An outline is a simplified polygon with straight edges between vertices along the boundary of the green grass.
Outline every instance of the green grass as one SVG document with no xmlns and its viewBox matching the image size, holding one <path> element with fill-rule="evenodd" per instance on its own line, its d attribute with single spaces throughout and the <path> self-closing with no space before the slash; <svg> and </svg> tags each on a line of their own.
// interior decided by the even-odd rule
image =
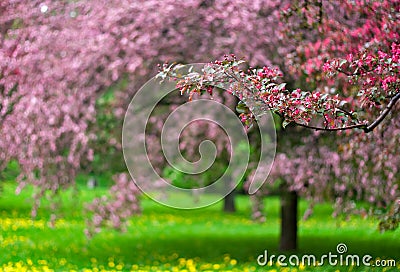
<svg viewBox="0 0 400 272">
<path fill-rule="evenodd" d="M 301 265 L 297 267 L 259 266 L 256 261 L 256 257 L 268 249 L 268 254 L 278 254 L 279 218 L 279 200 L 275 197 L 266 199 L 267 220 L 264 224 L 255 223 L 250 220 L 251 209 L 249 199 L 240 195 L 237 200 L 238 212 L 234 214 L 225 214 L 221 211 L 222 203 L 203 209 L 187 211 L 173 209 L 161 206 L 148 199 L 142 199 L 143 214 L 132 219 L 126 233 L 121 233 L 111 230 L 104 230 L 89 241 L 83 233 L 85 226 L 82 210 L 84 203 L 99 195 L 106 194 L 106 188 L 102 187 L 94 190 L 82 189 L 76 197 L 71 190 L 61 194 L 63 204 L 58 213 L 59 217 L 54 228 L 47 223 L 51 213 L 48 202 L 44 201 L 36 219 L 31 220 L 30 215 L 32 190 L 28 188 L 18 196 L 14 195 L 15 183 L 6 183 L 0 199 L 0 271 L 44 271 L 48 270 L 63 271 L 69 270 L 86 271 L 109 271 L 113 270 L 136 271 L 305 271 L 313 270 L 324 271 L 367 271 L 366 267 L 326 266 L 315 269 Z M 400 259 L 400 230 L 381 234 L 377 230 L 377 221 L 373 219 L 364 219 L 354 216 L 347 222 L 332 218 L 330 204 L 316 206 L 314 216 L 306 221 L 300 221 L 298 257 L 304 254 L 315 254 L 319 256 L 330 252 L 335 253 L 337 243 L 347 244 L 349 254 L 369 254 L 375 258 L 388 259 L 396 259 L 398 266 L 385 271 L 398 271 Z M 304 212 L 306 204 L 303 200 L 300 204 L 300 213 Z"/>
</svg>

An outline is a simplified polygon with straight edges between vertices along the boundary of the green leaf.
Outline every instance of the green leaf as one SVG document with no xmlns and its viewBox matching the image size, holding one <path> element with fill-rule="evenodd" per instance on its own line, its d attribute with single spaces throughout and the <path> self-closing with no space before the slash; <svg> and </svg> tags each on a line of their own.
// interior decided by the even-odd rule
<svg viewBox="0 0 400 272">
<path fill-rule="evenodd" d="M 347 60 L 346 59 L 342 59 L 341 61 L 340 59 L 339 66 L 340 67 L 346 63 L 347 63 Z"/>
<path fill-rule="evenodd" d="M 326 100 L 329 96 L 329 94 L 328 94 L 324 93 L 326 94 L 322 94 L 320 98 L 322 100 Z"/>
<path fill-rule="evenodd" d="M 239 102 L 236 107 L 236 111 L 239 113 L 246 113 L 248 111 L 248 107 L 247 106 L 244 102 L 240 101 Z"/>
<path fill-rule="evenodd" d="M 285 89 L 286 83 L 282 83 L 278 85 L 277 88 L 279 91 L 283 91 L 281 90 Z"/>
<path fill-rule="evenodd" d="M 282 126 L 283 128 L 287 128 L 285 127 L 291 123 L 292 122 L 286 119 L 284 121 L 283 119 Z"/>
</svg>

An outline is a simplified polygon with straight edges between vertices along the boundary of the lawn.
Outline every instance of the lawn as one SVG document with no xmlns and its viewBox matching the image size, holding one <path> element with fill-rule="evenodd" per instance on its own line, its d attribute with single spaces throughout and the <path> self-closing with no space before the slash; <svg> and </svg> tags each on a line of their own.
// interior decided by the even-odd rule
<svg viewBox="0 0 400 272">
<path fill-rule="evenodd" d="M 142 199 L 143 214 L 132 219 L 126 233 L 121 233 L 111 230 L 104 230 L 89 241 L 84 234 L 84 216 L 82 212 L 84 203 L 96 196 L 106 193 L 106 189 L 102 187 L 91 190 L 81 187 L 77 196 L 71 190 L 61 194 L 63 204 L 57 213 L 59 217 L 54 227 L 49 226 L 48 221 L 51 213 L 48 204 L 45 200 L 35 220 L 30 219 L 31 197 L 31 189 L 24 190 L 20 196 L 14 196 L 15 184 L 7 182 L 0 197 L 0 271 L 125 271 L 308 271 L 312 270 L 325 271 L 369 271 L 374 269 L 365 267 L 327 266 L 315 268 L 307 266 L 285 267 L 274 265 L 259 266 L 256 261 L 257 257 L 267 249 L 269 254 L 278 254 L 279 216 L 279 200 L 273 196 L 266 200 L 267 221 L 262 224 L 250 221 L 250 200 L 243 195 L 237 198 L 238 212 L 234 214 L 221 213 L 221 202 L 211 207 L 190 211 L 184 211 L 163 207 L 148 199 Z M 386 271 L 397 271 L 400 267 L 400 230 L 381 234 L 377 230 L 377 221 L 371 218 L 365 219 L 353 216 L 348 222 L 332 218 L 330 205 L 324 204 L 316 207 L 314 216 L 308 220 L 300 222 L 299 247 L 298 256 L 305 254 L 314 254 L 318 256 L 329 252 L 336 253 L 337 243 L 346 243 L 349 254 L 370 254 L 375 259 L 395 259 L 398 267 L 382 269 Z M 305 210 L 306 204 L 303 200 L 300 204 L 301 213 Z"/>
</svg>

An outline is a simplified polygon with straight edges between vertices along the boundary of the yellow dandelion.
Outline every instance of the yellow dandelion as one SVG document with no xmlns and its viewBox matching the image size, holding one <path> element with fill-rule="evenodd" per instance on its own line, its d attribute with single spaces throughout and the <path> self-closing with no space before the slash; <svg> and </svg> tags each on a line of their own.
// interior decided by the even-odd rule
<svg viewBox="0 0 400 272">
<path fill-rule="evenodd" d="M 59 260 L 59 264 L 62 266 L 64 266 L 67 262 L 68 261 L 64 258 L 62 258 Z"/>
<path fill-rule="evenodd" d="M 38 264 L 43 265 L 47 265 L 47 261 L 45 260 L 38 260 Z"/>
<path fill-rule="evenodd" d="M 188 259 L 187 261 L 186 259 L 186 265 L 188 266 L 192 266 L 193 264 L 193 260 L 192 259 Z"/>
<path fill-rule="evenodd" d="M 54 270 L 49 268 L 46 264 L 45 266 L 42 267 L 42 271 L 47 272 L 54 272 Z"/>
<path fill-rule="evenodd" d="M 220 269 L 220 265 L 218 264 L 213 264 L 212 268 L 213 266 L 213 269 L 219 270 L 217 269 Z"/>
</svg>

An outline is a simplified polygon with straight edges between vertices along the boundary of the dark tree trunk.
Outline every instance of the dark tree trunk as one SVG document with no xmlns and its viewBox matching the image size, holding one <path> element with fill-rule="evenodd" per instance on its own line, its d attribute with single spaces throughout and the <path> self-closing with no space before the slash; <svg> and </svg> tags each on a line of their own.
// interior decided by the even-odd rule
<svg viewBox="0 0 400 272">
<path fill-rule="evenodd" d="M 235 190 L 234 190 L 228 194 L 224 198 L 224 209 L 223 207 L 224 212 L 234 212 L 236 211 L 235 200 Z"/>
<path fill-rule="evenodd" d="M 285 190 L 281 190 L 281 225 L 280 246 L 280 250 L 284 251 L 295 250 L 297 249 L 297 231 L 298 227 L 297 223 L 298 217 L 298 196 L 296 192 L 289 192 Z"/>
</svg>

